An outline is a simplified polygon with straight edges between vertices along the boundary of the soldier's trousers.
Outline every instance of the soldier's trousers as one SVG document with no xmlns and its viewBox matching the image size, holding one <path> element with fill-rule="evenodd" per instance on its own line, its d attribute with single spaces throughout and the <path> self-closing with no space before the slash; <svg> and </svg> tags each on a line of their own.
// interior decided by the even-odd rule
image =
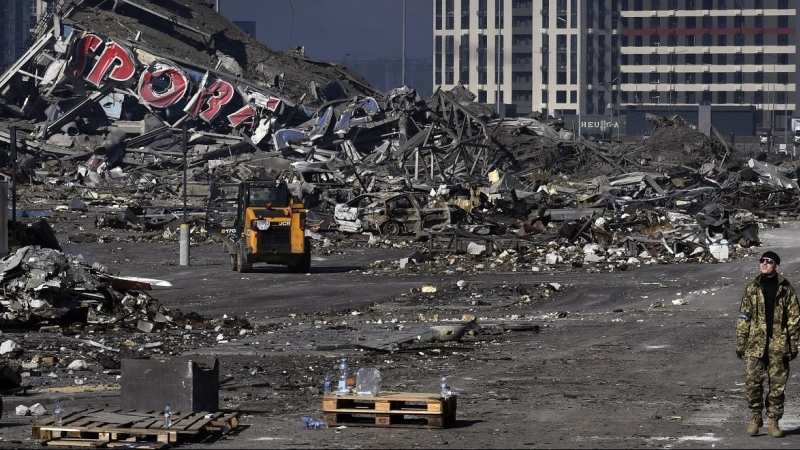
<svg viewBox="0 0 800 450">
<path fill-rule="evenodd" d="M 767 416 L 776 419 L 781 419 L 784 411 L 785 388 L 789 373 L 789 360 L 781 358 L 769 358 L 765 356 L 764 358 L 747 357 L 745 362 L 746 380 L 745 386 L 747 399 L 749 407 L 753 413 L 761 412 L 766 405 Z M 766 379 L 769 384 L 769 389 L 765 400 L 764 395 L 764 383 Z"/>
</svg>

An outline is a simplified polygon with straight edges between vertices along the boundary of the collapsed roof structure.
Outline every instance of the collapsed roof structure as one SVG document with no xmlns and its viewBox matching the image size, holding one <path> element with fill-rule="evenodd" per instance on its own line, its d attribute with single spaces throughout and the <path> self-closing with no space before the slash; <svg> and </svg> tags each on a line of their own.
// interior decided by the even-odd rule
<svg viewBox="0 0 800 450">
<path fill-rule="evenodd" d="M 632 143 L 592 141 L 573 137 L 560 120 L 538 117 L 500 118 L 463 86 L 422 100 L 409 85 L 381 93 L 341 64 L 313 61 L 298 50 L 288 54 L 272 51 L 220 16 L 204 0 L 187 0 L 181 3 L 150 0 L 60 0 L 37 25 L 25 54 L 0 77 L 0 145 L 18 150 L 16 181 L 41 187 L 36 195 L 66 186 L 91 205 L 101 201 L 127 201 L 124 215 L 97 222 L 104 227 L 170 227 L 168 217 L 183 193 L 191 197 L 192 219 L 205 218 L 204 209 L 227 198 L 225 188 L 242 180 L 270 176 L 293 178 L 307 184 L 297 189 L 315 208 L 323 228 L 336 230 L 332 214 L 335 205 L 363 193 L 383 191 L 426 192 L 453 209 L 446 233 L 514 240 L 517 247 L 549 246 L 555 238 L 570 244 L 624 245 L 624 256 L 712 258 L 712 246 L 757 245 L 758 222 L 797 203 L 797 185 L 787 167 L 747 158 L 733 151 L 715 131 L 704 136 L 679 117 L 650 117 L 657 129 L 647 141 Z M 300 173 L 311 169 L 336 177 L 316 185 Z"/>
</svg>

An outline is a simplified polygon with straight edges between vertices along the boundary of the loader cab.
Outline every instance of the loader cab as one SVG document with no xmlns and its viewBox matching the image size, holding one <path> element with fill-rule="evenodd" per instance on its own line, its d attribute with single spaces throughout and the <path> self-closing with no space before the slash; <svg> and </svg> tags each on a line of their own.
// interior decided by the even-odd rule
<svg viewBox="0 0 800 450">
<path fill-rule="evenodd" d="M 245 213 L 247 209 L 252 207 L 267 208 L 285 208 L 290 206 L 290 192 L 285 182 L 279 180 L 274 181 L 245 181 L 239 184 L 237 207 L 237 216 L 236 224 L 240 227 L 243 222 Z"/>
</svg>

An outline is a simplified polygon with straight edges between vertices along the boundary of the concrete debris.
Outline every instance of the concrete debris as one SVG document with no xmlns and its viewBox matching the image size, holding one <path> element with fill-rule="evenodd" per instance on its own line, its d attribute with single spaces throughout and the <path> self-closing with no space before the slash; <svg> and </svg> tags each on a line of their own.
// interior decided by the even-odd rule
<svg viewBox="0 0 800 450">
<path fill-rule="evenodd" d="M 520 316 L 501 324 L 479 323 L 480 309 L 529 307 L 566 288 L 560 282 L 537 286 L 506 285 L 491 299 L 480 294 L 478 275 L 491 270 L 557 273 L 623 271 L 635 266 L 683 263 L 714 263 L 750 255 L 748 248 L 760 245 L 759 231 L 795 213 L 799 194 L 797 164 L 787 155 L 746 152 L 728 146 L 716 132 L 704 136 L 679 117 L 647 117 L 655 129 L 647 140 L 595 141 L 573 136 L 560 120 L 544 117 L 501 118 L 462 86 L 421 99 L 414 87 L 402 86 L 382 93 L 339 64 L 311 60 L 303 51 L 275 52 L 256 42 L 200 0 L 176 2 L 84 0 L 58 3 L 38 24 L 25 54 L 0 77 L 0 162 L 18 185 L 19 204 L 26 206 L 8 226 L 10 254 L 1 260 L 0 330 L 37 332 L 37 356 L 17 363 L 28 375 L 0 373 L 0 391 L 25 387 L 90 367 L 119 370 L 121 359 L 169 353 L 181 345 L 226 345 L 245 335 L 250 322 L 237 318 L 209 319 L 165 307 L 145 290 L 171 287 L 166 280 L 110 274 L 103 264 L 65 253 L 52 228 L 64 229 L 70 245 L 122 242 L 177 242 L 180 224 L 187 223 L 194 243 L 218 242 L 235 217 L 236 186 L 243 180 L 283 178 L 310 210 L 306 219 L 314 253 L 333 253 L 343 246 L 407 249 L 412 256 L 373 262 L 365 272 L 380 274 L 455 273 L 462 279 L 453 285 L 423 285 L 389 305 L 374 305 L 373 310 L 458 304 L 465 319 L 445 336 L 505 333 Z M 382 318 L 387 338 L 377 343 L 326 343 L 318 348 L 357 348 L 386 352 L 414 345 L 417 336 L 441 340 L 426 323 L 446 321 L 426 310 L 425 315 L 409 320 Z M 0 354 L 13 358 L 20 346 L 8 340 L 0 346 Z M 346 332 L 353 328 L 344 321 L 316 325 Z M 347 320 L 361 320 L 361 311 L 348 311 Z M 556 320 L 569 314 L 561 311 L 542 320 Z"/>
<path fill-rule="evenodd" d="M 645 255 L 662 262 L 719 260 L 721 244 L 735 257 L 737 248 L 758 245 L 758 228 L 772 220 L 772 211 L 798 197 L 796 175 L 782 159 L 771 164 L 735 153 L 715 132 L 706 137 L 679 117 L 647 117 L 656 130 L 642 143 L 602 142 L 575 138 L 564 132 L 563 121 L 531 118 L 499 118 L 462 86 L 422 99 L 407 85 L 381 93 L 341 66 L 310 60 L 301 52 L 279 53 L 262 46 L 197 0 L 186 3 L 197 14 L 167 35 L 158 26 L 171 8 L 146 0 L 128 1 L 124 6 L 89 0 L 61 7 L 42 18 L 26 54 L 0 78 L 0 108 L 15 120 L 0 126 L 0 145 L 10 145 L 12 123 L 20 154 L 18 182 L 41 183 L 54 197 L 61 186 L 79 187 L 85 195 L 70 200 L 67 209 L 82 214 L 110 204 L 123 213 L 99 213 L 97 228 L 128 230 L 150 240 L 174 240 L 181 212 L 173 206 L 183 193 L 191 197 L 192 240 L 214 239 L 231 215 L 232 188 L 241 180 L 272 176 L 286 179 L 311 210 L 322 214 L 313 229 L 354 233 L 369 232 L 387 236 L 430 236 L 431 247 L 459 240 L 453 235 L 476 234 L 502 240 L 486 241 L 485 256 L 492 257 L 500 244 L 521 247 L 524 260 L 556 238 L 561 245 L 596 244 L 598 248 L 579 257 L 563 254 L 548 256 L 546 263 L 604 264 L 614 257 Z M 78 242 L 103 240 L 83 230 L 72 237 Z M 186 157 L 188 183 L 179 175 Z M 185 43 L 204 41 L 195 48 Z"/>
</svg>

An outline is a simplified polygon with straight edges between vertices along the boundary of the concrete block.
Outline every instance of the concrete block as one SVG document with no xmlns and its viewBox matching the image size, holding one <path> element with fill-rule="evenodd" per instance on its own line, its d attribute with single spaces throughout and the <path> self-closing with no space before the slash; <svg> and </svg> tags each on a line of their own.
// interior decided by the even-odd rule
<svg viewBox="0 0 800 450">
<path fill-rule="evenodd" d="M 205 411 L 214 412 L 219 409 L 219 361 L 215 358 L 195 356 L 197 357 L 177 357 L 169 359 L 121 359 L 121 405 L 123 409 L 148 410 L 163 410 L 166 403 L 170 403 L 173 411 L 188 412 Z"/>
</svg>

